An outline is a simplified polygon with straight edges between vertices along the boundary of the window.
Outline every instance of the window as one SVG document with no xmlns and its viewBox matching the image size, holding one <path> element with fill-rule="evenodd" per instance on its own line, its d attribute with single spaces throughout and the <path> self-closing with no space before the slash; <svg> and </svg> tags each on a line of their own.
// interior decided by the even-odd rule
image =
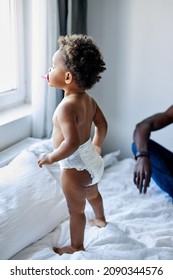
<svg viewBox="0 0 173 280">
<path fill-rule="evenodd" d="M 23 19 L 23 0 L 7 0 L 5 1 L 0 1 L 0 35 L 1 39 L 0 50 L 0 110 L 22 103 L 25 99 L 25 95 L 24 82 L 25 81 L 23 56 L 24 48 L 23 28 L 24 24 Z"/>
</svg>

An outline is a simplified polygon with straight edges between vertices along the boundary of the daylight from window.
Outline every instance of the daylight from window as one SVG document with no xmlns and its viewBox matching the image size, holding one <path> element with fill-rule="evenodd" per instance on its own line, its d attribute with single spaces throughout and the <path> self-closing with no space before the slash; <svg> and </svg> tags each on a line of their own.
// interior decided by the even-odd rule
<svg viewBox="0 0 173 280">
<path fill-rule="evenodd" d="M 8 0 L 2 1 L 4 0 L 0 0 L 0 36 L 1 40 L 0 47 L 0 95 L 4 92 L 12 90 L 16 88 L 17 86 L 17 75 L 16 71 L 17 67 L 16 63 L 17 59 L 16 54 L 16 29 L 15 10 L 14 1 Z"/>
</svg>

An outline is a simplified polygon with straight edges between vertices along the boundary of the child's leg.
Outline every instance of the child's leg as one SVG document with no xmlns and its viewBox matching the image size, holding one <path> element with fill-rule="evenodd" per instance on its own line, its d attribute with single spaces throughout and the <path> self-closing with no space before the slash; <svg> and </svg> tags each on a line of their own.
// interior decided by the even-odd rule
<svg viewBox="0 0 173 280">
<path fill-rule="evenodd" d="M 84 232 L 85 228 L 86 220 L 84 212 L 86 201 L 84 185 L 90 184 L 91 178 L 88 172 L 84 171 L 80 171 L 80 172 L 74 169 L 64 169 L 62 172 L 62 176 L 61 176 L 63 192 L 64 192 L 69 210 L 70 218 L 70 229 L 71 241 L 71 245 L 61 248 L 54 248 L 55 252 L 61 255 L 64 253 L 69 253 L 71 254 L 75 252 L 75 251 L 84 250 L 84 243 L 83 245 L 84 237 Z"/>
<path fill-rule="evenodd" d="M 98 190 L 98 185 L 96 184 L 92 186 L 90 186 L 85 188 L 86 196 L 87 199 L 93 209 L 95 215 L 95 219 L 89 221 L 91 225 L 95 225 L 99 227 L 103 227 L 106 226 L 106 221 L 104 213 L 103 203 L 101 195 L 99 191 Z"/>
</svg>

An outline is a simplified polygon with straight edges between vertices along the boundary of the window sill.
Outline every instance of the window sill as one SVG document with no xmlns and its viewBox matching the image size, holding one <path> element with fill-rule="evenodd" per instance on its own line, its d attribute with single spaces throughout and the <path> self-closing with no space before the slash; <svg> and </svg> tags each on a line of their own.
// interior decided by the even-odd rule
<svg viewBox="0 0 173 280">
<path fill-rule="evenodd" d="M 23 140 L 14 145 L 13 145 L 1 152 L 0 153 L 0 167 L 2 167 L 6 165 L 14 158 L 23 150 L 29 147 L 33 144 L 40 141 L 40 139 L 33 138 L 29 137 L 28 137 Z"/>
<path fill-rule="evenodd" d="M 32 112 L 31 105 L 29 104 L 22 104 L 24 105 L 17 106 L 11 109 L 5 110 L 0 112 L 0 133 L 1 137 L 0 146 L 0 151 L 2 151 L 7 148 L 28 137 L 32 137 Z"/>
<path fill-rule="evenodd" d="M 17 106 L 13 108 L 1 111 L 0 112 L 0 126 L 4 125 L 17 120 L 30 115 L 32 114 L 31 105 L 29 104 L 24 104 Z"/>
</svg>

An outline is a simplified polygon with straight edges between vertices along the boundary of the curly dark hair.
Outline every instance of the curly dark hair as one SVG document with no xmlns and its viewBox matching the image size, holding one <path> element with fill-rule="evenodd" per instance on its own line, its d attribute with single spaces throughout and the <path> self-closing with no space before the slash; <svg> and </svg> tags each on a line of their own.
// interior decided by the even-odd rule
<svg viewBox="0 0 173 280">
<path fill-rule="evenodd" d="M 93 40 L 92 37 L 84 35 L 79 35 L 73 34 L 75 35 L 70 35 L 62 36 L 58 39 L 59 47 L 60 51 L 62 51 L 64 62 L 66 69 L 71 72 L 78 86 L 83 89 L 90 89 L 95 83 L 99 81 L 101 77 L 99 74 L 106 70 L 105 63 L 99 49 Z"/>
</svg>

